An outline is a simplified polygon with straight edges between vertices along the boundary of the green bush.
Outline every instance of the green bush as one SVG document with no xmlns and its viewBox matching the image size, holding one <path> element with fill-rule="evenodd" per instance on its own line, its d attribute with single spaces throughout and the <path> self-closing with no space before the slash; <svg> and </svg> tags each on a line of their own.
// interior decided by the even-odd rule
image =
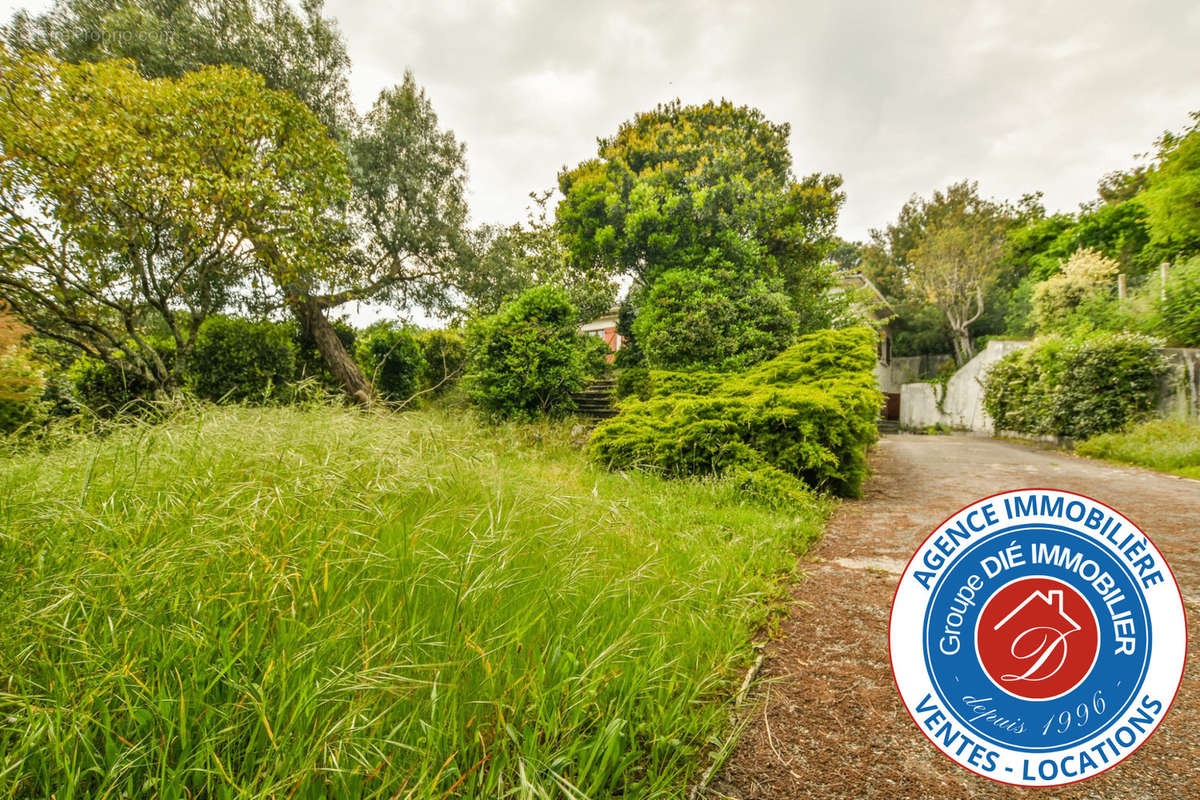
<svg viewBox="0 0 1200 800">
<path fill-rule="evenodd" d="M 426 367 L 417 333 L 410 328 L 391 321 L 379 321 L 365 328 L 356 339 L 356 356 L 360 367 L 382 397 L 388 400 L 402 401 L 411 398 L 419 389 L 420 378 Z"/>
<path fill-rule="evenodd" d="M 0 435 L 9 435 L 38 421 L 41 415 L 40 402 L 46 382 L 42 369 L 30 355 L 26 347 L 14 346 L 0 352 Z"/>
<path fill-rule="evenodd" d="M 857 497 L 866 474 L 866 450 L 876 437 L 876 420 L 882 400 L 874 380 L 876 334 L 867 328 L 822 331 L 805 336 L 776 358 L 738 376 L 729 376 L 699 393 L 660 394 L 660 383 L 649 400 L 627 399 L 619 415 L 597 426 L 588 445 L 592 458 L 613 468 L 649 468 L 674 476 L 776 469 L 817 489 Z"/>
<path fill-rule="evenodd" d="M 650 371 L 642 367 L 627 367 L 618 373 L 616 381 L 616 396 L 620 399 L 633 396 L 643 400 L 650 398 L 652 384 Z"/>
<path fill-rule="evenodd" d="M 663 370 L 650 370 L 650 391 L 651 395 L 667 396 L 683 394 L 692 394 L 701 395 L 709 393 L 726 380 L 731 377 L 728 373 L 723 373 L 703 371 L 683 372 Z"/>
<path fill-rule="evenodd" d="M 1040 339 L 1028 348 L 1010 354 L 993 366 L 984 379 L 984 405 L 997 430 L 1039 435 L 1058 435 L 1082 439 L 1100 433 L 1117 430 L 1153 410 L 1158 398 L 1158 378 L 1166 367 L 1157 349 L 1162 342 L 1137 333 L 1105 333 L 1072 337 L 1052 336 Z"/>
<path fill-rule="evenodd" d="M 1189 262 L 1175 267 L 1171 272 L 1166 289 L 1165 298 L 1159 302 L 1159 323 L 1161 331 L 1171 345 L 1186 347 L 1200 347 L 1200 259 L 1194 259 Z"/>
<path fill-rule="evenodd" d="M 468 328 L 466 385 L 473 401 L 495 418 L 527 418 L 560 416 L 574 409 L 572 394 L 582 388 L 588 376 L 587 350 L 590 346 L 585 337 L 577 332 L 577 313 L 563 289 L 552 286 L 540 286 L 526 291 L 514 300 L 505 304 L 497 314 L 476 319 Z"/>
<path fill-rule="evenodd" d="M 466 345 L 464 336 L 460 331 L 449 329 L 437 329 L 418 332 L 417 337 L 422 359 L 419 381 L 421 389 L 430 391 L 433 396 L 442 394 L 457 384 L 462 376 L 466 359 Z"/>
<path fill-rule="evenodd" d="M 148 404 L 153 400 L 153 387 L 135 370 L 85 355 L 76 359 L 67 370 L 67 378 L 76 401 L 98 416 L 107 417 Z M 169 369 L 173 368 L 175 360 L 174 340 L 162 339 L 152 343 Z M 118 350 L 112 353 L 119 364 L 124 358 L 124 353 Z"/>
<path fill-rule="evenodd" d="M 238 317 L 214 316 L 205 320 L 198 332 L 194 348 L 185 366 L 186 384 L 199 397 L 213 401 L 260 402 L 278 398 L 294 377 L 296 369 L 296 354 L 288 325 L 266 321 L 253 321 Z"/>
<path fill-rule="evenodd" d="M 665 272 L 651 288 L 632 323 L 633 332 L 650 366 L 659 369 L 710 369 L 722 371 L 738 370 L 776 355 L 795 339 L 798 318 L 787 295 L 760 278 L 750 280 L 721 271 L 697 271 L 678 269 Z"/>
</svg>

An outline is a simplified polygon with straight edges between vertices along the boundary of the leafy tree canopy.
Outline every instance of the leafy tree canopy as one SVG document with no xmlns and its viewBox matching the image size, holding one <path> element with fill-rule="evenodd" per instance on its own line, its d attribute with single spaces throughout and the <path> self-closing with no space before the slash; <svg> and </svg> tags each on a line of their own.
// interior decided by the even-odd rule
<svg viewBox="0 0 1200 800">
<path fill-rule="evenodd" d="M 1193 112 L 1191 126 L 1180 134 L 1167 133 L 1158 142 L 1158 165 L 1146 178 L 1146 190 L 1141 196 L 1147 209 L 1151 238 L 1155 244 L 1163 245 L 1177 255 L 1185 255 L 1200 252 L 1200 112 Z"/>
<path fill-rule="evenodd" d="M 199 0 L 57 0 L 51 8 L 38 16 L 20 10 L 3 30 L 4 38 L 13 49 L 46 52 L 70 62 L 132 59 L 145 77 L 178 77 L 203 67 L 223 64 L 244 67 L 263 76 L 269 87 L 291 92 L 312 109 L 326 126 L 337 132 L 353 116 L 348 87 L 349 56 L 335 22 L 323 16 L 323 0 L 303 0 L 299 8 L 281 0 L 226 0 L 218 3 Z"/>
<path fill-rule="evenodd" d="M 128 60 L 74 65 L 31 53 L 19 58 L 5 51 L 0 57 L 0 296 L 36 330 L 124 371 L 129 369 L 157 393 L 172 391 L 203 320 L 229 303 L 234 292 L 252 281 L 283 286 L 334 279 L 345 239 L 335 212 L 349 192 L 342 154 L 312 113 L 289 94 L 268 90 L 260 76 L 232 67 L 205 68 L 176 79 L 144 79 Z M 166 336 L 175 359 L 166 359 L 156 337 Z"/>
<path fill-rule="evenodd" d="M 713 261 L 721 261 L 742 275 L 779 275 L 789 296 L 799 299 L 824 289 L 829 277 L 821 265 L 832 244 L 838 209 L 844 200 L 839 176 L 815 174 L 796 181 L 787 144 L 791 126 L 769 122 L 759 110 L 723 101 L 688 107 L 674 100 L 621 125 L 615 136 L 600 140 L 598 156 L 558 175 L 562 195 L 556 218 L 572 261 L 600 266 L 610 273 L 628 274 L 647 286 L 666 270 L 707 268 Z"/>
</svg>

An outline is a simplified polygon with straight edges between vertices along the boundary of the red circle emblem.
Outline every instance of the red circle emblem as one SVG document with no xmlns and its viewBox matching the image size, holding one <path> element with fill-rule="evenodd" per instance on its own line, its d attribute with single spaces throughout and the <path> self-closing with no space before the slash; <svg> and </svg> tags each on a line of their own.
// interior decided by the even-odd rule
<svg viewBox="0 0 1200 800">
<path fill-rule="evenodd" d="M 994 593 L 981 610 L 976 631 L 976 651 L 984 671 L 999 688 L 1012 695 L 1029 700 L 1048 700 L 1064 695 L 1080 684 L 1091 671 L 1099 651 L 1099 629 L 1095 614 L 1087 600 L 1070 585 L 1049 577 L 1028 577 L 1011 582 Z"/>
</svg>

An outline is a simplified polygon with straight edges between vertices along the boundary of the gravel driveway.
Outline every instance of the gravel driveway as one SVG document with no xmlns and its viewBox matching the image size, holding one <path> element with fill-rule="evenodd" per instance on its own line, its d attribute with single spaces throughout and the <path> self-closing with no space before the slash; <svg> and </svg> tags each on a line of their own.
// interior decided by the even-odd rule
<svg viewBox="0 0 1200 800">
<path fill-rule="evenodd" d="M 1200 482 L 1140 469 L 1117 466 L 1032 447 L 970 435 L 924 436 L 900 434 L 883 437 L 872 453 L 873 474 L 862 500 L 844 502 L 823 539 L 801 566 L 807 577 L 796 584 L 792 612 L 769 649 L 753 702 L 745 705 L 748 724 L 737 747 L 709 788 L 708 797 L 767 798 L 919 797 L 924 798 L 1013 797 L 1078 798 L 1200 798 L 1200 659 L 1192 651 L 1177 700 L 1159 730 L 1132 757 L 1100 776 L 1076 785 L 1052 789 L 1022 789 L 994 783 L 956 766 L 925 739 L 902 707 L 890 673 L 887 643 L 889 608 L 899 575 L 913 551 L 942 519 L 975 500 L 1003 490 L 1034 487 L 1082 492 L 1116 508 L 1142 527 L 1167 558 L 1184 593 L 1190 646 L 1194 649 L 1200 635 Z"/>
</svg>

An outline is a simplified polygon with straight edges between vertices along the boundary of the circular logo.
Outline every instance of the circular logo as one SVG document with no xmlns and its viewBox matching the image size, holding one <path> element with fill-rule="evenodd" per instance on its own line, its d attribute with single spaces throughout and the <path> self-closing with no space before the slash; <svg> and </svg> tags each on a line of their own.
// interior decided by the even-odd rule
<svg viewBox="0 0 1200 800">
<path fill-rule="evenodd" d="M 1122 761 L 1148 738 L 1167 712 L 1182 678 L 1186 646 L 1184 610 L 1179 588 L 1162 555 L 1144 533 L 1120 513 L 1086 496 L 1056 490 L 1026 489 L 991 496 L 964 508 L 933 531 L 913 556 L 901 578 L 892 607 L 889 642 L 893 671 L 901 697 L 919 728 L 945 755 L 973 772 L 1004 783 L 1038 786 L 1060 785 L 1092 777 Z"/>
</svg>

